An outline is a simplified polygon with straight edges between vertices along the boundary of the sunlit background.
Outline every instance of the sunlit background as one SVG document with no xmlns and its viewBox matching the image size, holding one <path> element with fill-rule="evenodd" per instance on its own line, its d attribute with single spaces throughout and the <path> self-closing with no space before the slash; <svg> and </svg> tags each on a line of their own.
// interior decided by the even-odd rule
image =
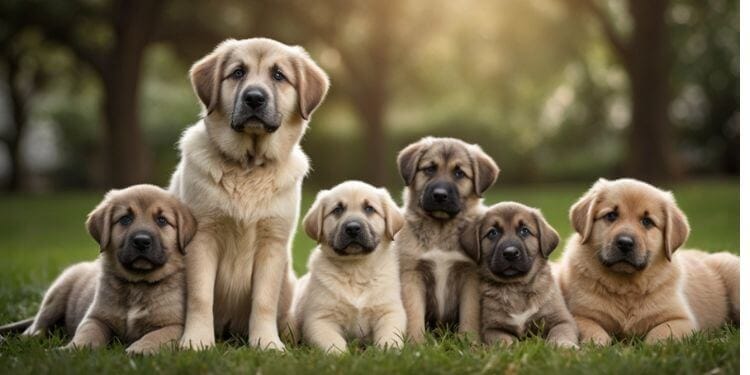
<svg viewBox="0 0 750 375">
<path fill-rule="evenodd" d="M 304 46 L 333 79 L 329 96 L 314 116 L 302 145 L 314 165 L 305 187 L 312 190 L 355 177 L 379 185 L 400 186 L 394 156 L 401 147 L 426 135 L 454 136 L 479 144 L 501 164 L 503 185 L 567 181 L 591 181 L 594 177 L 630 175 L 656 182 L 739 174 L 739 0 L 616 1 L 582 0 L 366 1 L 361 0 L 291 1 L 76 0 L 72 1 L 4 0 L 0 5 L 0 136 L 0 181 L 6 189 L 23 191 L 98 190 L 141 182 L 166 183 L 179 158 L 175 146 L 182 129 L 197 120 L 200 108 L 186 76 L 190 65 L 224 39 L 264 36 Z"/>
</svg>

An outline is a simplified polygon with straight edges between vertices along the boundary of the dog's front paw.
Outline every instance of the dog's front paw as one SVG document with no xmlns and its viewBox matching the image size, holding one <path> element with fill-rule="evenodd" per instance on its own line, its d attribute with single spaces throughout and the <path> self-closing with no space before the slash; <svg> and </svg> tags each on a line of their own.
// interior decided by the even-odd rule
<svg viewBox="0 0 750 375">
<path fill-rule="evenodd" d="M 204 335 L 203 337 L 194 335 L 184 335 L 181 339 L 179 343 L 179 348 L 187 350 L 204 350 L 209 349 L 215 346 L 215 338 L 211 335 Z"/>
<path fill-rule="evenodd" d="M 558 348 L 568 349 L 572 349 L 576 350 L 579 349 L 579 345 L 575 342 L 571 340 L 565 339 L 557 339 L 555 340 L 551 340 L 550 343 L 551 344 Z"/>
<path fill-rule="evenodd" d="M 267 334 L 265 335 L 251 335 L 249 338 L 249 345 L 256 348 L 263 350 L 274 350 L 285 351 L 285 346 L 280 339 L 278 335 Z"/>
<path fill-rule="evenodd" d="M 160 347 L 153 345 L 145 345 L 134 343 L 125 350 L 127 354 L 131 356 L 144 355 L 153 355 L 159 352 Z"/>
</svg>

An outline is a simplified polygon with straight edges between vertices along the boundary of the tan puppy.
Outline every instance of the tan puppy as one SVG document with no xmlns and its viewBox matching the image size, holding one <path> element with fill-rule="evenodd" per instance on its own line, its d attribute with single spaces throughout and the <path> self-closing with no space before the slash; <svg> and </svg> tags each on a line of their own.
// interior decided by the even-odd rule
<svg viewBox="0 0 750 375">
<path fill-rule="evenodd" d="M 423 342 L 426 325 L 431 328 L 438 326 L 458 326 L 459 332 L 477 335 L 479 328 L 479 301 L 475 262 L 464 253 L 459 243 L 459 236 L 465 225 L 479 215 L 481 207 L 481 196 L 497 179 L 499 171 L 494 161 L 478 147 L 456 139 L 427 137 L 403 149 L 398 156 L 399 170 L 407 187 L 404 193 L 405 228 L 396 237 L 394 245 L 400 257 L 400 266 L 403 302 L 407 315 L 407 333 L 416 342 Z"/>
<path fill-rule="evenodd" d="M 309 163 L 299 144 L 311 115 L 324 98 L 329 85 L 328 78 L 301 47 L 291 47 L 269 39 L 256 38 L 243 40 L 226 40 L 210 54 L 193 65 L 190 75 L 194 90 L 204 106 L 204 119 L 185 131 L 180 143 L 181 161 L 172 177 L 170 190 L 190 206 L 199 222 L 199 229 L 187 257 L 188 304 L 185 332 L 181 340 L 182 347 L 203 348 L 213 346 L 216 334 L 248 334 L 250 344 L 262 348 L 284 349 L 279 337 L 279 326 L 286 327 L 294 285 L 294 275 L 291 269 L 291 241 L 298 218 L 302 179 L 308 173 Z"/>
<path fill-rule="evenodd" d="M 486 213 L 464 231 L 460 241 L 467 253 L 479 263 L 481 303 L 481 335 L 484 342 L 490 344 L 500 343 L 508 345 L 529 334 L 540 333 L 547 337 L 547 341 L 557 346 L 576 348 L 578 341 L 578 332 L 574 321 L 564 302 L 562 294 L 553 277 L 547 259 L 559 242 L 559 235 L 547 222 L 540 211 L 515 202 L 503 202 L 490 207 Z"/>
<path fill-rule="evenodd" d="M 320 244 L 310 256 L 308 267 L 309 271 L 299 282 L 294 304 L 297 337 L 301 333 L 302 340 L 326 351 L 341 352 L 346 350 L 347 338 L 368 339 L 381 347 L 401 347 L 406 326 L 406 318 L 400 294 L 398 257 L 391 245 L 393 238 L 403 225 L 403 217 L 385 189 L 377 189 L 360 181 L 347 181 L 329 190 L 321 191 L 304 220 L 305 232 Z"/>
<path fill-rule="evenodd" d="M 642 336 L 648 344 L 671 338 L 682 338 L 697 330 L 716 328 L 729 321 L 739 322 L 739 257 L 728 253 L 709 254 L 697 251 L 677 250 L 687 239 L 689 232 L 688 221 L 671 194 L 639 181 L 630 179 L 610 181 L 601 179 L 571 208 L 570 218 L 576 232 L 568 242 L 562 262 L 559 277 L 561 287 L 570 310 L 577 322 L 582 342 L 592 342 L 599 345 L 609 344 L 613 337 Z"/>
<path fill-rule="evenodd" d="M 106 345 L 114 336 L 128 345 L 127 353 L 151 353 L 157 351 L 160 346 L 179 339 L 183 330 L 185 307 L 185 286 L 183 255 L 196 230 L 196 222 L 188 208 L 162 189 L 151 185 L 138 185 L 122 190 L 112 190 L 89 216 L 86 225 L 91 236 L 100 244 L 101 256 L 96 261 L 80 263 L 66 269 L 45 294 L 40 310 L 25 335 L 45 335 L 54 325 L 63 324 L 69 334 L 75 334 L 66 348 L 89 347 L 94 348 Z"/>
</svg>

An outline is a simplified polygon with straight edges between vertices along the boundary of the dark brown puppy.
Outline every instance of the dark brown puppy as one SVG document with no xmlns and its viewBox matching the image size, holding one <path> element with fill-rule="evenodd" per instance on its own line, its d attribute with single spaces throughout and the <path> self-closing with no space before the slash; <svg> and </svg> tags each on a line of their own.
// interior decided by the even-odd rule
<svg viewBox="0 0 750 375">
<path fill-rule="evenodd" d="M 46 293 L 40 309 L 32 324 L 23 334 L 28 335 L 44 334 L 57 324 L 64 324 L 69 334 L 75 335 L 66 348 L 89 347 L 93 348 L 105 345 L 115 336 L 128 345 L 127 353 L 152 353 L 168 342 L 178 340 L 183 331 L 185 308 L 185 285 L 183 257 L 185 248 L 195 234 L 196 222 L 188 208 L 163 189 L 150 185 L 139 185 L 121 190 L 111 190 L 89 216 L 86 225 L 90 234 L 100 245 L 101 257 L 95 261 L 79 263 L 68 268 L 55 281 Z"/>
<path fill-rule="evenodd" d="M 402 297 L 407 315 L 407 334 L 416 342 L 422 342 L 426 327 L 445 326 L 458 326 L 458 332 L 477 334 L 479 327 L 479 302 L 475 264 L 461 249 L 458 239 L 463 227 L 478 215 L 481 209 L 481 195 L 496 181 L 499 171 L 495 162 L 476 145 L 471 145 L 457 139 L 427 137 L 403 149 L 398 156 L 398 167 L 407 186 L 404 193 L 404 213 L 406 224 L 396 237 L 394 245 L 399 256 L 402 291 Z"/>
<path fill-rule="evenodd" d="M 559 235 L 546 221 L 539 210 L 514 202 L 503 202 L 490 207 L 486 213 L 464 231 L 461 237 L 461 244 L 469 256 L 479 263 L 481 316 L 481 335 L 484 342 L 490 344 L 510 344 L 530 333 L 541 333 L 547 337 L 547 341 L 560 347 L 577 347 L 578 335 L 576 325 L 564 302 L 561 291 L 554 281 L 547 259 L 559 242 Z"/>
</svg>

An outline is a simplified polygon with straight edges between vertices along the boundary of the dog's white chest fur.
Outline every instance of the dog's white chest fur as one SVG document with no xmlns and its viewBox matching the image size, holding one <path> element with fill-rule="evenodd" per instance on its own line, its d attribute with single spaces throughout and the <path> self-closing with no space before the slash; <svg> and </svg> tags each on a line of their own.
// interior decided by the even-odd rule
<svg viewBox="0 0 750 375">
<path fill-rule="evenodd" d="M 457 251 L 448 251 L 437 248 L 434 248 L 429 251 L 421 255 L 419 259 L 433 262 L 433 275 L 435 282 L 435 296 L 437 301 L 438 315 L 444 316 L 446 309 L 446 304 L 448 288 L 448 282 L 450 278 L 450 271 L 454 264 L 461 262 L 469 262 L 468 257 L 462 253 Z"/>
<path fill-rule="evenodd" d="M 517 313 L 509 313 L 510 321 L 508 322 L 522 330 L 524 329 L 527 322 L 539 309 L 537 306 L 530 306 L 527 310 Z"/>
</svg>

